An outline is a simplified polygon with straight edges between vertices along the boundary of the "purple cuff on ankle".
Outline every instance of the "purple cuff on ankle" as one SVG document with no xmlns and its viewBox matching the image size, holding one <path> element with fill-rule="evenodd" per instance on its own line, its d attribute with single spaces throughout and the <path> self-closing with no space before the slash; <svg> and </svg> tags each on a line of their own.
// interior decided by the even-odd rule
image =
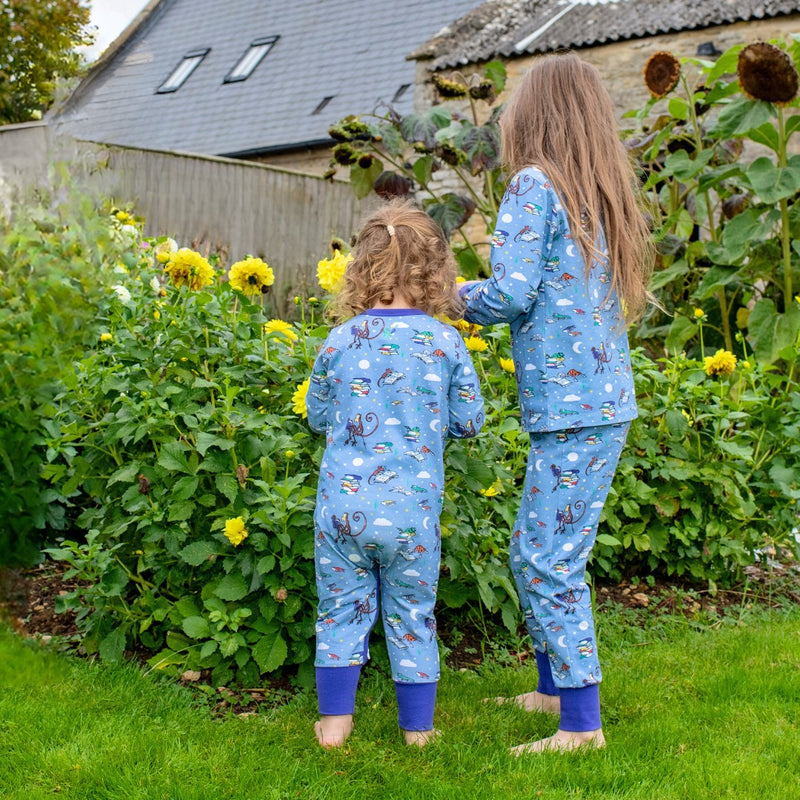
<svg viewBox="0 0 800 800">
<path fill-rule="evenodd" d="M 396 695 L 397 699 L 399 727 L 404 730 L 413 731 L 428 731 L 433 729 L 433 720 L 437 687 L 437 683 L 407 683 L 395 682 Z"/>
<path fill-rule="evenodd" d="M 354 713 L 356 691 L 361 669 L 361 665 L 334 667 L 316 667 L 316 679 L 319 713 L 323 715 L 345 715 Z"/>
<path fill-rule="evenodd" d="M 537 689 L 539 693 L 547 695 L 559 695 L 559 689 L 555 685 L 553 680 L 550 662 L 547 653 L 535 650 L 536 661 L 539 674 Z"/>
<path fill-rule="evenodd" d="M 579 732 L 597 730 L 601 728 L 599 690 L 599 684 L 577 688 L 560 688 L 560 721 L 559 728 L 564 731 Z"/>
</svg>

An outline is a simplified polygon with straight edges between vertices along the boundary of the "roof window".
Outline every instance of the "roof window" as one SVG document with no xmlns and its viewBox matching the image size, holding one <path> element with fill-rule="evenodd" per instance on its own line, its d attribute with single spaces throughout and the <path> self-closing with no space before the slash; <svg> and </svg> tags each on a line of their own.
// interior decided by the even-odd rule
<svg viewBox="0 0 800 800">
<path fill-rule="evenodd" d="M 210 48 L 205 48 L 192 51 L 183 56 L 181 60 L 169 76 L 156 91 L 158 93 L 169 93 L 177 91 L 186 81 L 197 67 L 210 50 Z"/>
<path fill-rule="evenodd" d="M 316 107 L 313 111 L 311 115 L 318 115 L 331 101 L 335 96 L 326 96 Z"/>
<path fill-rule="evenodd" d="M 410 84 L 402 84 L 398 89 L 394 95 L 391 102 L 398 102 L 410 87 Z"/>
<path fill-rule="evenodd" d="M 225 83 L 240 82 L 246 80 L 252 73 L 278 40 L 280 36 L 271 36 L 257 39 L 253 41 L 234 67 L 224 80 Z"/>
</svg>

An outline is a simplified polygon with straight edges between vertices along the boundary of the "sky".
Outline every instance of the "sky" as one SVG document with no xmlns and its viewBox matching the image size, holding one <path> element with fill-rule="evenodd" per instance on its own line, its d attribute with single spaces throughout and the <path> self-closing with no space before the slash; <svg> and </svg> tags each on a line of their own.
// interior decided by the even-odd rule
<svg viewBox="0 0 800 800">
<path fill-rule="evenodd" d="M 109 44 L 113 41 L 147 4 L 148 0 L 91 0 L 91 25 L 96 27 L 96 43 L 87 50 L 87 59 L 92 60 L 96 59 Z"/>
</svg>

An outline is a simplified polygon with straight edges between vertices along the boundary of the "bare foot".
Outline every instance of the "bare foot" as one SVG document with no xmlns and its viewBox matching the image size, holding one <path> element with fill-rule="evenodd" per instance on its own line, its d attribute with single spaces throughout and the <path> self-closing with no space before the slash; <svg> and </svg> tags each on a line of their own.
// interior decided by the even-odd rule
<svg viewBox="0 0 800 800">
<path fill-rule="evenodd" d="M 580 749 L 597 749 L 605 747 L 605 740 L 602 730 L 574 732 L 570 731 L 563 731 L 559 729 L 553 736 L 512 748 L 511 753 L 516 756 L 524 755 L 530 753 L 553 752 L 568 752 Z"/>
<path fill-rule="evenodd" d="M 415 745 L 419 747 L 423 747 L 441 736 L 441 732 L 435 728 L 431 730 L 423 731 L 415 731 L 405 730 L 403 731 L 406 745 Z"/>
<path fill-rule="evenodd" d="M 494 702 L 498 705 L 512 703 L 529 712 L 540 712 L 557 715 L 560 714 L 560 697 L 557 695 L 547 695 L 536 691 L 509 697 L 505 697 L 487 698 L 484 702 Z"/>
<path fill-rule="evenodd" d="M 319 721 L 315 723 L 314 728 L 316 737 L 321 747 L 328 749 L 341 747 L 352 732 L 353 728 L 353 720 L 352 715 L 323 715 Z"/>
</svg>

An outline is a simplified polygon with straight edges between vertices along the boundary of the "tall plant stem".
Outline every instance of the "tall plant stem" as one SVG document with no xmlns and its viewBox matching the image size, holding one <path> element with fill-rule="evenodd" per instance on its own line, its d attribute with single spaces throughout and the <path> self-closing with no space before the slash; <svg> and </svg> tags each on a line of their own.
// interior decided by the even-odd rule
<svg viewBox="0 0 800 800">
<path fill-rule="evenodd" d="M 720 310 L 725 346 L 728 351 L 733 351 L 733 343 L 729 315 L 729 308 L 724 285 L 716 291 Z M 684 76 L 682 74 L 681 79 L 687 95 L 687 103 L 692 122 L 693 134 L 695 142 L 696 154 L 699 156 L 703 149 L 703 141 L 692 93 Z M 712 242 L 716 242 L 718 238 L 718 232 L 715 223 L 710 193 L 707 188 L 703 193 L 706 209 L 709 237 Z"/>
<path fill-rule="evenodd" d="M 791 246 L 789 216 L 788 198 L 782 198 L 779 202 L 781 214 L 781 237 L 784 277 L 784 285 L 783 289 L 784 299 L 784 309 L 788 310 L 791 306 L 793 295 L 791 264 Z M 787 150 L 785 113 L 783 107 L 777 107 L 779 141 L 778 166 L 783 169 L 787 163 L 786 148 Z"/>
</svg>

